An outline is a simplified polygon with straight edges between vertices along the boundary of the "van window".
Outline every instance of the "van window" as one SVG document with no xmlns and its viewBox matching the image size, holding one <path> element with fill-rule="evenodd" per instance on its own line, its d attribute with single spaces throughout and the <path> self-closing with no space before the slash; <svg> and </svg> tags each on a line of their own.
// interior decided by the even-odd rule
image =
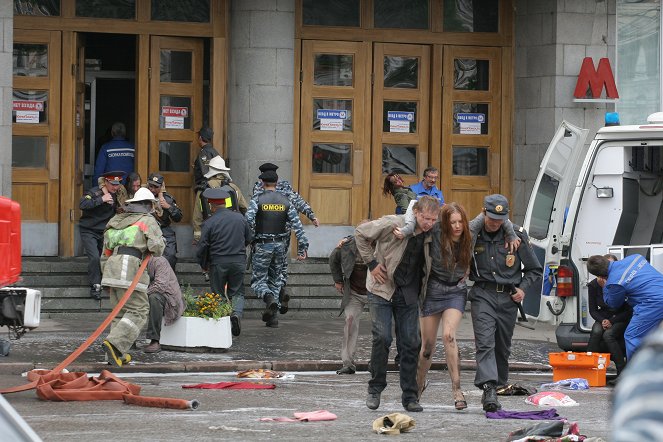
<svg viewBox="0 0 663 442">
<path fill-rule="evenodd" d="M 551 221 L 551 216 L 556 195 L 559 184 L 559 181 L 547 174 L 543 174 L 535 198 L 533 206 L 529 229 L 529 235 L 535 239 L 542 240 L 547 237 Z"/>
</svg>

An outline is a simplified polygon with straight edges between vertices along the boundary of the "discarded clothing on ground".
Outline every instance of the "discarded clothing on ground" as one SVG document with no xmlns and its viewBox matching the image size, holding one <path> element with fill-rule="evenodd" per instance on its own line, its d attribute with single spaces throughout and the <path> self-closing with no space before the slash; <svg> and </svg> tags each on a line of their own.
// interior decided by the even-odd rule
<svg viewBox="0 0 663 442">
<path fill-rule="evenodd" d="M 377 419 L 373 422 L 372 427 L 374 432 L 380 434 L 385 434 L 394 435 L 409 431 L 416 425 L 415 420 L 406 414 L 398 413 L 392 413 Z"/>
<path fill-rule="evenodd" d="M 513 419 L 536 420 L 549 420 L 564 419 L 559 416 L 555 408 L 550 408 L 552 409 L 528 411 L 518 411 L 498 410 L 494 412 L 486 412 L 485 414 L 488 419 Z"/>
<path fill-rule="evenodd" d="M 325 421 L 336 420 L 338 416 L 326 410 L 317 410 L 310 412 L 295 412 L 294 415 L 295 418 L 284 417 L 268 418 L 263 418 L 259 419 L 260 421 L 271 422 L 304 422 Z"/>
<path fill-rule="evenodd" d="M 508 396 L 515 396 L 519 395 L 528 396 L 536 393 L 537 389 L 533 387 L 529 386 L 525 386 L 519 383 L 515 383 L 498 387 L 496 390 L 497 395 Z"/>
<path fill-rule="evenodd" d="M 561 406 L 578 406 L 579 404 L 574 400 L 567 395 L 561 392 L 549 391 L 544 391 L 528 396 L 525 401 L 527 403 L 538 406 L 550 406 L 554 407 Z"/>
<path fill-rule="evenodd" d="M 540 389 L 545 390 L 584 390 L 589 389 L 589 384 L 587 379 L 583 378 L 570 378 L 551 383 L 544 384 L 540 386 Z"/>
<path fill-rule="evenodd" d="M 577 423 L 568 423 L 568 430 L 564 433 L 565 421 L 554 421 L 547 423 L 541 423 L 531 426 L 521 428 L 510 433 L 506 439 L 507 442 L 525 442 L 534 441 L 557 442 L 563 442 L 584 441 L 587 437 L 580 435 Z"/>
<path fill-rule="evenodd" d="M 267 384 L 256 382 L 220 382 L 216 383 L 204 383 L 189 385 L 182 385 L 182 388 L 191 389 L 230 389 L 234 390 L 257 389 L 273 389 L 276 387 L 275 384 Z"/>
<path fill-rule="evenodd" d="M 280 378 L 284 377 L 284 373 L 267 369 L 251 369 L 238 372 L 237 375 L 238 378 L 261 378 L 265 379 Z"/>
<path fill-rule="evenodd" d="M 32 370 L 27 375 L 28 379 L 36 384 L 34 388 L 40 399 L 51 401 L 83 401 L 106 400 L 124 400 L 127 404 L 153 407 L 183 409 L 194 409 L 198 407 L 198 401 L 190 401 L 182 399 L 140 396 L 141 387 L 123 380 L 107 370 L 102 370 L 98 377 L 89 376 L 83 372 L 55 372 L 47 370 Z"/>
</svg>

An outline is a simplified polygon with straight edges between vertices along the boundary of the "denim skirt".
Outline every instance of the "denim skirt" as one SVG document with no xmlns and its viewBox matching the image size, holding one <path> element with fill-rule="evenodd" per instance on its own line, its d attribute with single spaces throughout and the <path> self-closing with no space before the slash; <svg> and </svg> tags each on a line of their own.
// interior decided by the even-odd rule
<svg viewBox="0 0 663 442">
<path fill-rule="evenodd" d="M 467 288 L 465 280 L 460 281 L 457 285 L 448 285 L 434 279 L 429 279 L 427 288 L 426 297 L 420 309 L 420 316 L 424 317 L 437 314 L 451 308 L 458 310 L 462 313 L 464 312 L 467 298 Z"/>
</svg>

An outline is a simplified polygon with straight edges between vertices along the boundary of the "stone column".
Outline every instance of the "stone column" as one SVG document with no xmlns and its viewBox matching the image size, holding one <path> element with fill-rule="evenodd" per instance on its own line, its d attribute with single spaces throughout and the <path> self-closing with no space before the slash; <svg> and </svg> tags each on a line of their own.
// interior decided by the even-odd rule
<svg viewBox="0 0 663 442">
<path fill-rule="evenodd" d="M 295 0 L 233 0 L 231 4 L 230 20 L 231 24 L 229 66 L 228 157 L 233 180 L 248 197 L 259 173 L 258 166 L 266 161 L 279 165 L 278 173 L 281 179 L 292 180 L 293 126 L 294 42 L 294 18 Z"/>
<path fill-rule="evenodd" d="M 12 134 L 12 87 L 13 65 L 12 61 L 13 53 L 13 3 L 9 0 L 0 0 L 0 38 L 2 42 L 0 46 L 0 96 L 2 97 L 0 109 L 0 195 L 11 197 Z"/>
</svg>

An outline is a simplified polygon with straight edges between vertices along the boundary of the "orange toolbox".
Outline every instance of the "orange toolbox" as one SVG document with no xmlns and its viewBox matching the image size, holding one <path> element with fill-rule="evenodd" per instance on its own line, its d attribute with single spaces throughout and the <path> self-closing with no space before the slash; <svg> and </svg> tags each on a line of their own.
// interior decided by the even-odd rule
<svg viewBox="0 0 663 442">
<path fill-rule="evenodd" d="M 565 352 L 549 353 L 549 362 L 553 369 L 553 380 L 554 382 L 566 379 L 575 378 L 586 378 L 591 387 L 601 387 L 606 385 L 606 371 L 610 361 L 610 353 L 596 353 L 590 352 L 582 353 L 581 352 Z"/>
</svg>

